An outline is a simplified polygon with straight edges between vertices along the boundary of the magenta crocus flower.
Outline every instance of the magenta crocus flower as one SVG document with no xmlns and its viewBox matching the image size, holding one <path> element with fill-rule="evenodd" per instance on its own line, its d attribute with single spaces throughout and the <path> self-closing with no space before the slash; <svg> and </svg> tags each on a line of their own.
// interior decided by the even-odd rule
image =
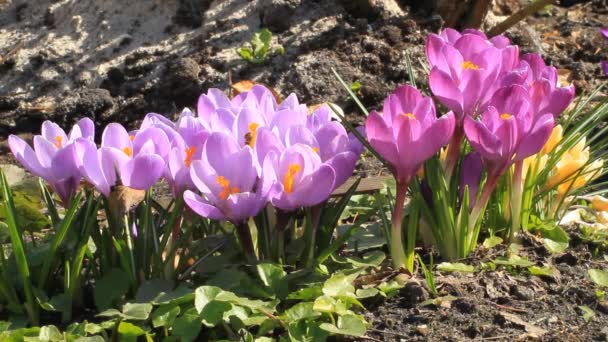
<svg viewBox="0 0 608 342">
<path fill-rule="evenodd" d="M 464 195 L 465 187 L 468 187 L 469 197 L 469 210 L 473 208 L 476 202 L 477 195 L 482 176 L 483 168 L 482 160 L 480 154 L 476 152 L 471 152 L 464 157 L 462 165 L 462 170 L 460 174 L 460 187 L 459 192 L 461 199 Z"/>
<path fill-rule="evenodd" d="M 88 118 L 82 118 L 67 135 L 57 124 L 50 121 L 43 122 L 40 134 L 33 137 L 34 150 L 24 140 L 14 135 L 9 136 L 8 142 L 11 150 L 17 160 L 29 171 L 33 174 L 44 179 L 59 196 L 65 205 L 78 188 L 81 177 L 79 169 L 82 164 L 83 152 L 74 142 L 81 140 L 91 142 L 94 138 L 94 122 Z"/>
<path fill-rule="evenodd" d="M 437 153 L 442 146 L 446 145 L 454 132 L 455 124 L 455 118 L 452 112 L 437 119 L 434 103 L 430 97 L 422 96 L 416 88 L 406 85 L 398 88 L 385 100 L 382 114 L 374 111 L 370 113 L 365 124 L 366 134 L 372 147 L 389 163 L 391 170 L 398 182 L 407 184 L 425 161 Z"/>
<path fill-rule="evenodd" d="M 455 128 L 455 118 L 452 112 L 438 119 L 436 115 L 434 103 L 430 97 L 423 97 L 418 90 L 410 86 L 401 86 L 384 101 L 383 113 L 371 112 L 366 120 L 365 127 L 367 138 L 372 146 L 388 163 L 390 169 L 397 181 L 397 189 L 392 219 L 390 250 L 393 264 L 396 269 L 404 267 L 413 268 L 413 255 L 406 257 L 403 246 L 402 235 L 403 206 L 409 183 L 423 163 L 437 153 L 442 146 L 446 145 L 451 138 Z"/>
<path fill-rule="evenodd" d="M 135 189 L 146 190 L 153 186 L 161 177 L 165 169 L 165 161 L 169 153 L 169 140 L 163 130 L 155 127 L 151 127 L 137 131 L 135 135 L 130 135 L 123 126 L 116 123 L 112 123 L 105 127 L 102 137 L 102 146 L 98 150 L 92 142 L 78 142 L 84 151 L 84 162 L 81 168 L 82 173 L 89 182 L 95 186 L 98 191 L 108 197 L 113 186 L 119 184 Z"/>
<path fill-rule="evenodd" d="M 608 75 L 608 60 L 602 60 L 600 63 L 602 69 L 605 75 Z M 604 38 L 608 39 L 608 27 L 604 27 L 600 29 L 600 33 L 604 36 Z"/>
<path fill-rule="evenodd" d="M 434 96 L 456 114 L 460 126 L 465 115 L 473 116 L 484 110 L 496 86 L 496 81 L 503 72 L 512 68 L 517 64 L 519 52 L 517 46 L 509 45 L 507 37 L 497 37 L 490 41 L 481 32 L 474 30 L 468 30 L 461 34 L 451 29 L 447 29 L 440 35 L 431 34 L 427 39 L 426 48 L 427 59 L 431 67 L 429 78 L 429 84 Z"/>
<path fill-rule="evenodd" d="M 296 144 L 287 148 L 279 155 L 273 151 L 268 154 L 264 160 L 263 175 L 270 177 L 277 183 L 277 190 L 272 195 L 271 202 L 273 206 L 287 212 L 303 207 L 311 207 L 328 199 L 334 188 L 336 173 L 333 167 L 322 162 L 318 154 L 308 145 Z"/>
<path fill-rule="evenodd" d="M 515 162 L 521 160 L 538 152 L 550 136 L 554 123 L 553 114 L 544 114 L 539 117 L 534 118 L 534 110 L 528 92 L 523 86 L 516 85 L 500 88 L 494 95 L 489 107 L 481 116 L 481 121 L 477 121 L 469 117 L 465 118 L 464 128 L 466 136 L 473 147 L 480 154 L 489 173 L 494 176 L 499 176 L 510 166 Z"/>
<path fill-rule="evenodd" d="M 201 196 L 190 190 L 184 191 L 184 199 L 186 203 L 194 212 L 204 217 L 217 220 L 228 220 L 236 224 L 242 223 L 258 213 L 266 205 L 272 185 L 269 178 L 265 175 L 260 179 L 257 171 L 252 149 L 248 146 L 240 147 L 233 137 L 225 133 L 217 132 L 211 134 L 205 143 L 203 149 L 202 159 L 193 162 L 190 170 L 192 180 L 197 189 L 201 192 Z"/>
<path fill-rule="evenodd" d="M 533 113 L 537 117 L 550 113 L 556 118 L 564 111 L 573 100 L 575 93 L 575 87 L 572 85 L 561 88 L 558 84 L 558 77 L 556 68 L 552 66 L 547 66 L 541 56 L 537 54 L 530 53 L 523 56 L 518 67 L 511 72 L 504 75 L 501 83 L 505 86 L 513 84 L 520 84 L 527 88 L 529 95 Z"/>
</svg>

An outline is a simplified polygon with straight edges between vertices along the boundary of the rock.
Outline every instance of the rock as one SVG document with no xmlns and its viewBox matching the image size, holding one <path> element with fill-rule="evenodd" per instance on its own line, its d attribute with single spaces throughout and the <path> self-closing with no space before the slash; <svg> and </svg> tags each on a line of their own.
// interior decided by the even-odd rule
<svg viewBox="0 0 608 342">
<path fill-rule="evenodd" d="M 168 62 L 162 75 L 160 83 L 162 86 L 159 90 L 164 97 L 172 98 L 174 103 L 180 107 L 191 106 L 202 92 L 201 83 L 198 77 L 201 69 L 197 62 L 191 58 L 181 58 Z"/>
<path fill-rule="evenodd" d="M 524 300 L 526 301 L 534 299 L 535 294 L 533 290 L 530 287 L 518 285 L 512 285 L 510 289 L 511 295 L 520 300 Z"/>
<path fill-rule="evenodd" d="M 291 25 L 291 18 L 296 9 L 300 4 L 301 0 L 263 0 L 259 3 L 262 25 L 274 32 L 281 32 L 287 30 Z"/>
<path fill-rule="evenodd" d="M 419 282 L 413 280 L 409 280 L 406 284 L 403 289 L 399 290 L 403 300 L 407 306 L 412 306 L 428 299 L 429 295 L 427 291 L 423 288 Z"/>
<path fill-rule="evenodd" d="M 95 117 L 101 115 L 101 113 L 112 108 L 114 104 L 114 102 L 108 90 L 96 88 L 97 89 L 84 89 L 76 92 L 65 98 L 57 107 L 55 111 L 56 120 L 61 122 L 66 126 L 71 126 L 76 120 L 85 116 L 90 116 Z"/>
<path fill-rule="evenodd" d="M 416 328 L 416 332 L 421 335 L 424 336 L 428 335 L 429 330 L 427 325 L 425 324 L 423 325 L 418 325 Z"/>
</svg>

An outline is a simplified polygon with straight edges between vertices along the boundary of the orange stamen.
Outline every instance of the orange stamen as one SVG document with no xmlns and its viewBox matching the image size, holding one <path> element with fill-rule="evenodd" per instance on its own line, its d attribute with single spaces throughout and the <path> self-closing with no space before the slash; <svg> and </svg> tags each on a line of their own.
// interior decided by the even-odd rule
<svg viewBox="0 0 608 342">
<path fill-rule="evenodd" d="M 190 167 L 194 153 L 196 152 L 196 148 L 192 146 L 187 148 L 186 149 L 185 154 L 186 152 L 186 157 L 184 161 L 184 163 L 186 167 Z"/>
<path fill-rule="evenodd" d="M 221 200 L 225 200 L 232 194 L 239 193 L 240 189 L 239 188 L 234 186 L 230 188 L 230 181 L 224 177 L 223 176 L 219 176 L 216 178 L 216 182 L 222 187 L 222 191 L 220 192 L 219 197 Z"/>
<path fill-rule="evenodd" d="M 135 136 L 133 135 L 129 135 L 130 142 L 131 140 L 133 142 L 135 138 Z"/>
<path fill-rule="evenodd" d="M 415 120 L 417 119 L 415 115 L 412 113 L 402 113 L 401 115 L 409 119 L 413 119 Z"/>
<path fill-rule="evenodd" d="M 131 147 L 126 147 L 121 150 L 128 156 L 131 157 L 133 155 L 133 151 Z"/>
<path fill-rule="evenodd" d="M 512 118 L 512 115 L 508 113 L 502 113 L 501 115 L 500 113 L 500 118 L 504 120 L 507 120 Z"/>
<path fill-rule="evenodd" d="M 255 143 L 257 135 L 257 129 L 259 126 L 259 124 L 254 122 L 248 125 L 248 128 L 249 132 L 245 134 L 245 143 L 248 145 L 253 148 L 255 145 Z"/>
<path fill-rule="evenodd" d="M 479 66 L 470 61 L 463 61 L 461 65 L 463 69 L 468 70 L 479 70 L 480 68 Z"/>
<path fill-rule="evenodd" d="M 301 166 L 297 164 L 290 164 L 286 173 L 283 179 L 284 191 L 288 193 L 292 193 L 293 192 L 294 180 L 295 175 L 301 170 Z"/>
<path fill-rule="evenodd" d="M 61 148 L 62 146 L 62 140 L 63 140 L 61 136 L 57 136 L 55 137 L 55 141 L 54 145 L 58 148 Z"/>
</svg>

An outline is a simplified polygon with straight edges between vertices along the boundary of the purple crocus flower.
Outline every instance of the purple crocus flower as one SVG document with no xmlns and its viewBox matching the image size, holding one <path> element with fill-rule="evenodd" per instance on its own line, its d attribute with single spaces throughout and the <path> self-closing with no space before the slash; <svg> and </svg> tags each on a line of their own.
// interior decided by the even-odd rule
<svg viewBox="0 0 608 342">
<path fill-rule="evenodd" d="M 408 184 L 411 179 L 423 163 L 437 153 L 442 146 L 446 145 L 454 132 L 455 124 L 455 118 L 452 112 L 438 119 L 436 115 L 434 103 L 430 97 L 422 96 L 418 90 L 407 85 L 398 88 L 385 100 L 382 114 L 374 111 L 370 113 L 365 123 L 366 134 L 372 146 L 389 164 L 392 172 L 399 183 Z"/>
<path fill-rule="evenodd" d="M 59 196 L 65 205 L 78 188 L 81 176 L 79 170 L 82 164 L 83 152 L 74 142 L 79 140 L 91 142 L 94 138 L 94 122 L 88 118 L 82 118 L 67 135 L 57 124 L 50 121 L 43 122 L 40 134 L 33 137 L 34 150 L 24 140 L 14 135 L 9 136 L 8 142 L 11 150 L 17 160 L 29 171 L 33 174 L 44 179 Z"/>
<path fill-rule="evenodd" d="M 498 177 L 503 173 L 515 162 L 521 160 L 538 152 L 550 136 L 554 123 L 553 114 L 544 114 L 535 118 L 531 101 L 528 92 L 523 86 L 516 85 L 500 88 L 494 95 L 488 109 L 481 115 L 481 121 L 477 121 L 469 117 L 465 118 L 464 127 L 465 134 L 473 147 L 481 156 L 491 177 Z"/>
<path fill-rule="evenodd" d="M 508 38 L 499 38 L 489 41 L 482 32 L 470 30 L 460 34 L 453 30 L 446 30 L 440 35 L 431 34 L 427 39 L 426 48 L 427 59 L 431 67 L 429 78 L 429 85 L 434 95 L 447 107 L 455 113 L 460 127 L 464 116 L 473 116 L 484 110 L 495 88 L 496 81 L 503 71 L 511 69 L 518 61 L 518 48 L 508 44 Z"/>
<path fill-rule="evenodd" d="M 461 199 L 464 195 L 465 187 L 468 187 L 469 197 L 469 209 L 473 208 L 476 202 L 477 195 L 482 176 L 483 166 L 482 160 L 480 154 L 476 152 L 471 152 L 464 157 L 462 167 L 459 192 Z"/>
<path fill-rule="evenodd" d="M 97 190 L 108 197 L 113 186 L 119 183 L 134 189 L 147 190 L 159 180 L 163 174 L 165 167 L 165 161 L 169 153 L 169 140 L 163 130 L 155 127 L 151 127 L 137 131 L 135 135 L 130 135 L 123 126 L 116 123 L 110 123 L 105 129 L 102 136 L 102 146 L 98 150 L 92 142 L 78 142 L 80 147 L 84 152 L 84 162 L 81 168 L 82 173 L 89 182 L 95 186 Z"/>
<path fill-rule="evenodd" d="M 190 190 L 184 191 L 184 199 L 187 205 L 200 216 L 217 220 L 225 219 L 237 224 L 241 224 L 258 213 L 266 204 L 273 185 L 270 178 L 265 175 L 259 179 L 252 149 L 248 146 L 239 146 L 233 137 L 223 132 L 214 132 L 208 138 L 203 147 L 202 159 L 192 162 L 190 171 L 192 180 L 197 189 L 201 192 L 202 196 Z"/>
<path fill-rule="evenodd" d="M 272 177 L 273 181 L 276 181 L 277 189 L 272 196 L 271 201 L 274 207 L 288 212 L 303 207 L 310 207 L 328 199 L 334 188 L 336 173 L 333 167 L 322 162 L 318 154 L 309 145 L 295 144 L 285 149 L 280 155 L 273 151 L 268 154 L 264 160 L 263 171 L 264 176 Z"/>
<path fill-rule="evenodd" d="M 558 84 L 558 77 L 556 68 L 552 66 L 547 66 L 542 58 L 539 54 L 530 53 L 523 56 L 518 67 L 511 72 L 503 76 L 501 82 L 504 87 L 513 84 L 520 84 L 527 88 L 530 98 L 533 114 L 537 117 L 550 113 L 556 118 L 564 111 L 573 100 L 575 93 L 575 87 L 572 85 L 561 88 Z"/>
<path fill-rule="evenodd" d="M 603 60 L 600 62 L 601 66 L 601 67 L 605 75 L 608 75 L 608 60 Z M 604 36 L 604 38 L 608 39 L 608 27 L 604 27 L 600 29 L 600 33 Z"/>
</svg>

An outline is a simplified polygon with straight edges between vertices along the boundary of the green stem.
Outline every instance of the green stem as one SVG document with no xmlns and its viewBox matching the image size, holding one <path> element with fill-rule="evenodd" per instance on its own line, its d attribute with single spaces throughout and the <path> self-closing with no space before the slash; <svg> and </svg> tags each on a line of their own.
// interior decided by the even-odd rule
<svg viewBox="0 0 608 342">
<path fill-rule="evenodd" d="M 509 241 L 513 242 L 516 235 L 519 231 L 521 226 L 521 213 L 522 203 L 523 183 L 522 176 L 523 164 L 523 160 L 515 163 L 514 169 L 513 180 L 511 186 L 511 220 L 512 224 L 511 229 L 509 236 Z"/>
<path fill-rule="evenodd" d="M 390 245 L 390 251 L 393 265 L 396 270 L 406 267 L 406 257 L 403 244 L 402 229 L 403 209 L 408 186 L 407 187 L 407 182 L 401 182 L 397 181 L 395 203 L 392 218 Z"/>
<path fill-rule="evenodd" d="M 131 230 L 129 226 L 129 223 L 128 214 L 124 214 L 124 225 L 127 248 L 128 249 L 132 273 L 132 278 L 134 282 L 134 289 L 136 288 L 137 280 L 137 272 L 133 248 L 133 244 Z"/>
<path fill-rule="evenodd" d="M 236 231 L 240 242 L 247 257 L 248 261 L 255 261 L 256 259 L 251 231 L 250 231 L 248 223 L 246 221 L 244 222 L 235 223 Z"/>
<path fill-rule="evenodd" d="M 479 198 L 475 204 L 473 208 L 469 217 L 468 230 L 467 234 L 468 236 L 468 240 L 466 245 L 469 246 L 469 250 L 476 243 L 477 237 L 479 233 L 478 230 L 479 227 L 478 220 L 483 218 L 483 213 L 484 213 L 489 200 L 498 182 L 499 178 L 499 174 L 497 175 L 488 175 L 488 179 L 485 185 Z"/>
<path fill-rule="evenodd" d="M 309 243 L 308 247 L 309 247 L 307 260 L 305 265 L 310 268 L 314 263 L 315 259 L 316 241 L 316 236 L 321 216 L 322 209 L 324 203 L 321 204 L 317 205 L 310 208 L 310 224 L 308 228 L 311 230 L 310 234 Z"/>
</svg>

